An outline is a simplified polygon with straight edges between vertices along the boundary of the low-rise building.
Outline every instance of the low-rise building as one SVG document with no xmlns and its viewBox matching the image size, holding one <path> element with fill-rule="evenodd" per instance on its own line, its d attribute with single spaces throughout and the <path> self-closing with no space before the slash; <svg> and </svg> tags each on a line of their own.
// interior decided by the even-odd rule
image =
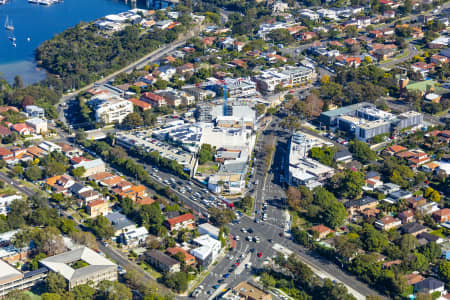
<svg viewBox="0 0 450 300">
<path fill-rule="evenodd" d="M 78 164 L 74 165 L 74 168 L 78 168 L 83 167 L 85 170 L 84 174 L 83 172 L 83 177 L 88 177 L 93 175 L 97 173 L 105 172 L 106 168 L 106 166 L 104 162 L 100 159 L 96 159 L 88 161 L 83 161 Z"/>
<path fill-rule="evenodd" d="M 437 292 L 442 293 L 445 291 L 445 285 L 443 282 L 432 277 L 429 277 L 419 282 L 414 285 L 414 291 L 417 293 L 433 294 Z"/>
<path fill-rule="evenodd" d="M 121 123 L 125 118 L 129 114 L 133 112 L 133 103 L 127 100 L 119 98 L 114 98 L 104 99 L 96 98 L 88 102 L 95 112 L 96 123 L 97 122 L 108 124 L 115 123 Z"/>
<path fill-rule="evenodd" d="M 136 247 L 145 243 L 145 241 L 148 235 L 148 230 L 144 227 L 143 226 L 124 232 L 121 237 L 125 245 L 129 247 Z"/>
<path fill-rule="evenodd" d="M 47 124 L 47 120 L 39 118 L 32 118 L 25 121 L 25 124 L 30 127 L 33 128 L 34 132 L 38 133 L 39 134 L 46 133 L 48 130 Z"/>
<path fill-rule="evenodd" d="M 223 299 L 232 300 L 271 300 L 272 298 L 271 294 L 266 292 L 252 284 L 248 282 L 240 282 L 237 286 L 230 290 L 222 296 Z"/>
<path fill-rule="evenodd" d="M 190 253 L 195 256 L 198 261 L 200 265 L 207 267 L 211 263 L 212 263 L 219 253 L 221 248 L 221 243 L 217 240 L 205 234 L 193 240 L 193 244 L 199 246 L 199 247 L 191 250 Z"/>
<path fill-rule="evenodd" d="M 334 233 L 334 231 L 328 227 L 322 224 L 320 224 L 315 226 L 314 226 L 310 229 L 313 234 L 316 235 L 318 240 L 322 239 L 328 236 L 329 234 Z"/>
<path fill-rule="evenodd" d="M 194 217 L 192 213 L 188 213 L 172 218 L 171 218 L 166 221 L 166 225 L 170 231 L 175 230 L 186 229 L 190 229 L 190 230 L 194 229 L 195 225 L 195 221 Z"/>
<path fill-rule="evenodd" d="M 216 239 L 218 239 L 220 230 L 218 227 L 214 226 L 209 223 L 204 223 L 199 225 L 198 226 L 198 231 L 201 235 L 206 234 L 207 234 L 213 238 Z"/>
<path fill-rule="evenodd" d="M 179 253 L 182 253 L 184 257 L 184 263 L 186 266 L 193 265 L 196 263 L 196 260 L 194 256 L 190 254 L 185 250 L 179 247 L 171 247 L 173 248 L 168 248 L 167 251 L 170 255 L 174 256 Z"/>
<path fill-rule="evenodd" d="M 450 220 L 450 209 L 448 208 L 445 208 L 441 209 L 432 213 L 432 216 L 437 223 L 442 223 L 449 222 Z"/>
<path fill-rule="evenodd" d="M 85 247 L 81 247 L 67 252 L 40 260 L 39 263 L 54 272 L 58 273 L 64 277 L 68 283 L 68 287 L 70 290 L 79 285 L 90 283 L 96 285 L 102 281 L 106 280 L 111 281 L 116 281 L 118 278 L 117 269 L 117 265 L 89 248 Z M 76 269 L 72 268 L 71 264 L 81 260 L 88 264 L 87 266 Z"/>
<path fill-rule="evenodd" d="M 416 236 L 422 233 L 427 232 L 428 228 L 419 223 L 415 222 L 411 222 L 413 223 L 408 223 L 402 226 L 401 229 L 402 234 L 410 234 L 414 236 Z"/>
<path fill-rule="evenodd" d="M 44 118 L 45 116 L 45 110 L 42 108 L 38 106 L 32 105 L 27 105 L 25 108 L 25 110 L 26 114 L 30 117 L 40 118 Z"/>
<path fill-rule="evenodd" d="M 145 260 L 153 266 L 164 272 L 168 273 L 179 272 L 180 270 L 180 262 L 179 262 L 173 258 L 157 250 L 150 250 L 145 253 Z"/>
<path fill-rule="evenodd" d="M 40 268 L 37 270 L 24 273 L 21 272 L 4 261 L 0 259 L 0 298 L 4 297 L 10 292 L 14 290 L 21 290 L 28 289 L 41 282 L 46 278 L 48 272 L 48 268 Z"/>
<path fill-rule="evenodd" d="M 347 210 L 351 216 L 357 212 L 360 213 L 367 209 L 375 209 L 377 206 L 379 202 L 377 199 L 367 196 L 360 199 L 352 200 L 348 201 L 344 204 L 347 209 Z"/>
<path fill-rule="evenodd" d="M 109 210 L 109 207 L 108 202 L 102 199 L 100 199 L 98 200 L 92 201 L 88 203 L 87 208 L 87 212 L 90 216 L 91 217 L 96 217 L 100 215 L 104 216 L 108 214 Z"/>
<path fill-rule="evenodd" d="M 13 201 L 22 199 L 22 196 L 13 194 L 14 195 L 1 195 L 0 198 L 0 215 L 7 215 L 9 210 L 9 206 Z"/>
<path fill-rule="evenodd" d="M 375 227 L 381 230 L 389 231 L 390 229 L 398 227 L 401 225 L 401 220 L 398 219 L 391 216 L 386 216 L 381 219 L 376 221 L 374 224 Z"/>
<path fill-rule="evenodd" d="M 115 236 L 119 236 L 119 235 L 128 231 L 134 230 L 136 228 L 136 224 L 130 220 L 124 215 L 120 213 L 116 212 L 111 212 L 113 213 L 109 213 L 106 217 L 113 227 L 115 231 Z"/>
</svg>

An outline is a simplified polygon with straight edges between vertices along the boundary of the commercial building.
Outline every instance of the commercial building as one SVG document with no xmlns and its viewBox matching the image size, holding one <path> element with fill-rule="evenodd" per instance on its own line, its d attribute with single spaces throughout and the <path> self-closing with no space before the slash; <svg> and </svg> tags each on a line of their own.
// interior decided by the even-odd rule
<svg viewBox="0 0 450 300">
<path fill-rule="evenodd" d="M 354 134 L 357 139 L 363 141 L 367 141 L 378 135 L 394 132 L 408 127 L 412 127 L 420 125 L 423 123 L 423 114 L 413 111 L 405 112 L 396 116 L 390 113 L 375 108 L 373 104 L 363 102 L 353 105 L 351 105 L 322 113 L 320 117 L 320 121 L 329 127 L 336 127 L 340 130 L 346 131 Z"/>
<path fill-rule="evenodd" d="M 96 98 L 88 102 L 92 107 L 95 112 L 96 123 L 99 122 L 107 124 L 116 123 L 121 123 L 127 115 L 133 112 L 133 103 L 127 100 L 119 98 L 112 98 L 106 99 Z"/>
<path fill-rule="evenodd" d="M 301 66 L 297 67 L 289 67 L 281 71 L 275 69 L 271 69 L 266 71 L 260 72 L 262 73 L 254 78 L 254 79 L 257 84 L 258 89 L 268 92 L 274 92 L 277 85 L 287 88 L 302 85 L 300 84 L 305 84 L 312 80 L 315 75 L 315 73 L 313 69 Z"/>
<path fill-rule="evenodd" d="M 83 172 L 83 177 L 88 177 L 98 173 L 105 172 L 106 168 L 106 166 L 104 162 L 100 159 L 94 159 L 96 160 L 83 161 L 75 165 L 74 164 L 74 168 L 78 168 L 83 167 L 85 170 L 84 174 Z"/>
<path fill-rule="evenodd" d="M 215 239 L 218 239 L 219 234 L 220 230 L 218 227 L 214 226 L 209 223 L 202 223 L 204 224 L 198 225 L 198 231 L 201 235 L 206 234 L 210 236 Z"/>
<path fill-rule="evenodd" d="M 321 147 L 325 145 L 333 145 L 325 141 L 316 137 L 303 133 L 297 132 L 292 135 L 290 142 L 289 162 L 288 183 L 295 186 L 300 185 L 304 185 L 311 189 L 317 186 L 321 186 L 321 182 L 326 179 L 331 177 L 334 173 L 334 169 L 307 157 L 309 150 L 314 147 Z"/>
<path fill-rule="evenodd" d="M 256 95 L 256 83 L 248 79 L 241 78 L 237 79 L 230 78 L 226 78 L 224 79 L 224 83 L 226 86 L 227 92 L 229 97 L 232 98 L 243 98 L 250 97 Z M 222 88 L 222 85 L 218 85 L 217 88 Z"/>
<path fill-rule="evenodd" d="M 36 284 L 43 281 L 46 277 L 48 272 L 48 268 L 40 268 L 34 271 L 23 273 L 13 267 L 6 262 L 0 259 L 0 298 L 4 297 L 10 292 L 14 290 L 22 290 L 30 288 Z"/>
<path fill-rule="evenodd" d="M 68 288 L 72 289 L 77 286 L 90 282 L 96 285 L 100 282 L 105 280 L 112 281 L 116 281 L 118 277 L 117 272 L 117 265 L 89 248 L 85 247 L 81 247 L 67 252 L 40 260 L 40 264 L 52 271 L 58 273 L 64 277 L 68 284 Z M 70 265 L 80 260 L 88 264 L 87 266 L 75 269 Z"/>
<path fill-rule="evenodd" d="M 221 248 L 221 243 L 217 240 L 206 234 L 194 239 L 193 243 L 199 247 L 191 250 L 190 253 L 198 259 L 199 264 L 205 267 L 212 263 L 219 253 Z"/>
<path fill-rule="evenodd" d="M 180 262 L 169 256 L 157 250 L 150 250 L 145 253 L 145 260 L 153 266 L 154 266 L 160 270 L 167 273 L 179 272 L 180 270 Z"/>
<path fill-rule="evenodd" d="M 45 133 L 48 131 L 47 120 L 39 118 L 32 118 L 25 121 L 25 124 L 30 127 L 33 128 L 34 132 L 39 133 L 37 134 Z"/>
<path fill-rule="evenodd" d="M 223 299 L 232 300 L 271 300 L 272 298 L 271 294 L 266 292 L 252 284 L 248 282 L 242 282 L 222 296 Z"/>
</svg>

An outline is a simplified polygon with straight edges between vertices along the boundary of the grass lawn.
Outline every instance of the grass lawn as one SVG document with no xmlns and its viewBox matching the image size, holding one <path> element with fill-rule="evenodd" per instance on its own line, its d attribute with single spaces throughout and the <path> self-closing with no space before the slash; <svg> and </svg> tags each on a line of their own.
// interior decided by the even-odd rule
<svg viewBox="0 0 450 300">
<path fill-rule="evenodd" d="M 30 291 L 25 291 L 24 293 L 28 295 L 29 297 L 30 295 L 31 300 L 41 300 L 41 296 L 35 294 Z"/>
<path fill-rule="evenodd" d="M 141 262 L 137 264 L 144 270 L 150 274 L 153 278 L 157 279 L 162 277 L 163 275 L 152 268 L 151 266 L 144 262 Z"/>
<path fill-rule="evenodd" d="M 442 228 L 435 230 L 429 233 L 431 234 L 442 238 L 446 238 L 446 237 L 443 233 L 443 228 Z"/>
<path fill-rule="evenodd" d="M 197 172 L 198 172 L 204 175 L 207 174 L 216 174 L 219 168 L 218 164 L 211 162 L 209 162 L 202 165 L 199 165 L 197 168 Z"/>
</svg>

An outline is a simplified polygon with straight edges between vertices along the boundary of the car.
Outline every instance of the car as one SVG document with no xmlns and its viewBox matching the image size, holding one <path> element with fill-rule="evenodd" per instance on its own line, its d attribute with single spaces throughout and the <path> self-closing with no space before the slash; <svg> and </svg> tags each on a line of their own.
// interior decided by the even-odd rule
<svg viewBox="0 0 450 300">
<path fill-rule="evenodd" d="M 246 233 L 247 233 L 247 230 L 245 228 L 241 228 L 241 232 Z"/>
<path fill-rule="evenodd" d="M 252 241 L 252 235 L 251 237 L 250 235 L 246 237 L 247 242 L 248 241 Z"/>
<path fill-rule="evenodd" d="M 239 236 L 235 236 L 235 240 L 238 241 L 240 240 L 240 237 Z"/>
<path fill-rule="evenodd" d="M 262 252 L 258 252 L 257 256 L 260 258 L 262 257 Z"/>
<path fill-rule="evenodd" d="M 268 239 L 268 242 L 271 243 L 274 241 L 272 239 Z"/>
<path fill-rule="evenodd" d="M 204 288 L 204 286 L 203 285 L 199 285 L 197 288 L 201 290 L 205 289 Z"/>
<path fill-rule="evenodd" d="M 227 273 L 223 275 L 223 278 L 227 278 L 231 275 L 228 273 Z M 217 286 L 216 290 L 218 288 Z"/>
<path fill-rule="evenodd" d="M 212 290 L 208 290 L 207 294 L 209 295 L 213 294 L 214 290 L 210 289 Z"/>
<path fill-rule="evenodd" d="M 253 233 L 253 229 L 252 228 L 248 228 L 247 231 L 249 233 Z"/>
<path fill-rule="evenodd" d="M 238 265 L 241 263 L 237 262 L 235 264 L 236 266 L 240 266 Z"/>
<path fill-rule="evenodd" d="M 215 290 L 219 288 L 219 285 L 217 284 L 213 286 L 213 290 L 214 288 Z"/>
</svg>

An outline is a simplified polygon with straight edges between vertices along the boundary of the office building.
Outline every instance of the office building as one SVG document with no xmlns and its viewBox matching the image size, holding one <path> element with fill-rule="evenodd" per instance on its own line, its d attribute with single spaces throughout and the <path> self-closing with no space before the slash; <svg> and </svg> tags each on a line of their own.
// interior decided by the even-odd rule
<svg viewBox="0 0 450 300">
<path fill-rule="evenodd" d="M 90 101 L 89 102 L 95 112 L 96 123 L 99 122 L 107 124 L 116 123 L 121 123 L 127 115 L 133 112 L 133 103 L 127 100 L 119 98 L 115 98 L 103 99 L 97 98 Z"/>
</svg>

